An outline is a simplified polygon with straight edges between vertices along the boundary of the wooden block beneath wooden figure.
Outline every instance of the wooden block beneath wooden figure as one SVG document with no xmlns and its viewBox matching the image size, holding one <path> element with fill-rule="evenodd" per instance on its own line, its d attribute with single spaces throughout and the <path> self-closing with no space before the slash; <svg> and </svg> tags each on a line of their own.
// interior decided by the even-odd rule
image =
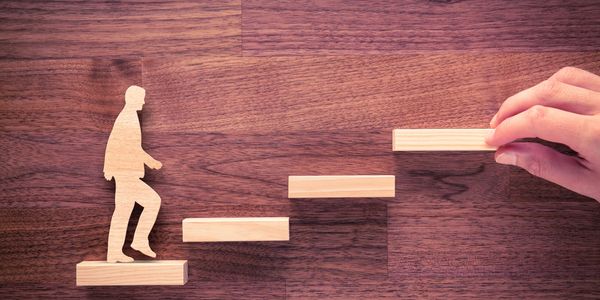
<svg viewBox="0 0 600 300">
<path fill-rule="evenodd" d="M 395 175 L 352 175 L 350 176 L 289 176 L 288 183 L 288 198 L 341 198 L 364 197 L 395 197 Z"/>
<path fill-rule="evenodd" d="M 485 138 L 493 129 L 395 129 L 393 132 L 393 151 L 494 151 L 496 148 L 485 143 Z"/>
<path fill-rule="evenodd" d="M 188 279 L 188 267 L 187 260 L 148 260 L 146 261 L 137 261 L 125 263 L 115 263 L 103 261 L 85 261 L 81 262 L 76 265 L 76 286 L 122 286 L 145 285 L 184 285 Z"/>
<path fill-rule="evenodd" d="M 187 218 L 182 221 L 183 242 L 220 242 L 251 241 L 289 241 L 289 217 L 247 217 L 245 218 Z"/>
</svg>

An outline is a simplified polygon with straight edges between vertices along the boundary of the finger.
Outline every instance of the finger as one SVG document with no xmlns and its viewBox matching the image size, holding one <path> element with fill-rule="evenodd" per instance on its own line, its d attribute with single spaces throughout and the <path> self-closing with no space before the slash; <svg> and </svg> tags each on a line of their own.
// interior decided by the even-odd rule
<svg viewBox="0 0 600 300">
<path fill-rule="evenodd" d="M 587 139 L 588 124 L 591 117 L 579 115 L 553 108 L 536 105 L 527 110 L 505 120 L 494 129 L 486 139 L 487 143 L 493 146 L 498 146 L 506 144 L 522 138 L 540 138 L 549 141 L 564 144 L 579 152 L 584 152 Z"/>
<path fill-rule="evenodd" d="M 595 184 L 591 184 L 592 173 L 586 168 L 582 166 L 579 158 L 562 154 L 548 147 L 535 143 L 512 143 L 498 149 L 495 156 L 497 162 L 503 164 L 519 166 L 535 176 L 542 178 L 584 195 L 592 197 L 594 194 Z"/>
<path fill-rule="evenodd" d="M 553 80 L 584 89 L 586 89 L 600 93 L 600 76 L 584 70 L 578 68 L 572 67 L 564 67 L 550 77 L 551 80 Z M 501 121 L 497 120 L 499 115 L 497 113 L 489 124 L 494 127 Z M 505 114 L 503 117 L 504 118 L 508 117 Z"/>
<path fill-rule="evenodd" d="M 595 74 L 578 68 L 572 67 L 564 67 L 550 77 L 567 84 L 594 91 L 600 92 L 600 76 Z"/>
<path fill-rule="evenodd" d="M 506 99 L 490 123 L 490 127 L 494 128 L 504 120 L 525 110 L 535 105 L 540 105 L 557 108 L 563 110 L 579 114 L 588 115 L 593 115 L 600 112 L 600 92 L 595 91 L 562 82 L 554 78 L 551 78 L 533 87 L 520 92 Z"/>
</svg>

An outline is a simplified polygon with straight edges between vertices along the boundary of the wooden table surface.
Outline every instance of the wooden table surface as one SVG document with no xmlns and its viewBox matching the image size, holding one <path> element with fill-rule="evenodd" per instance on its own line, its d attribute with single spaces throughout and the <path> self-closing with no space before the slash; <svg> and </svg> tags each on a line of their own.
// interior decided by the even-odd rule
<svg viewBox="0 0 600 300">
<path fill-rule="evenodd" d="M 513 168 L 496 164 L 491 153 L 391 153 L 392 128 L 485 128 L 501 102 L 507 97 L 550 76 L 567 64 L 600 73 L 600 2 L 591 0 L 349 1 L 212 1 L 121 2 L 117 1 L 0 1 L 0 278 L 0 298 L 133 298 L 252 299 L 469 297 L 548 298 L 600 297 L 600 204 Z M 124 89 L 135 83 L 147 89 L 146 105 L 142 114 L 144 148 L 164 164 L 163 170 L 147 172 L 146 180 L 162 196 L 162 209 L 150 240 L 160 259 L 189 259 L 189 282 L 183 287 L 75 287 L 75 265 L 82 260 L 105 260 L 109 224 L 114 204 L 114 185 L 102 178 L 103 155 L 110 129 L 123 104 Z M 290 216 L 290 242 L 182 244 L 181 221 L 185 217 Z M 287 199 L 287 175 L 395 174 L 397 191 L 395 199 Z M 142 258 L 126 247 L 126 253 Z M 136 207 L 134 221 L 142 209 Z"/>
</svg>

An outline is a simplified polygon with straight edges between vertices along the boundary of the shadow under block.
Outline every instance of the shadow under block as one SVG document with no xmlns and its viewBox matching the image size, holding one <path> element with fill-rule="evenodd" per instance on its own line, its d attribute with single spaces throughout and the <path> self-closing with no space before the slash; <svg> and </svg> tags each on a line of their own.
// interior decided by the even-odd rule
<svg viewBox="0 0 600 300">
<path fill-rule="evenodd" d="M 494 151 L 496 148 L 485 143 L 485 136 L 493 130 L 491 129 L 394 129 L 392 138 L 393 144 L 393 151 Z"/>
<path fill-rule="evenodd" d="M 289 241 L 289 217 L 248 217 L 244 218 L 187 218 L 182 221 L 183 242 L 225 242 L 248 241 Z"/>
<path fill-rule="evenodd" d="M 122 286 L 145 285 L 184 285 L 188 280 L 188 265 L 187 260 L 148 260 L 146 261 L 137 261 L 125 263 L 112 263 L 104 261 L 84 261 L 76 265 L 76 286 Z"/>
<path fill-rule="evenodd" d="M 353 175 L 349 176 L 289 176 L 288 183 L 288 198 L 351 198 L 356 197 L 360 198 L 367 197 L 395 197 L 395 175 Z"/>
</svg>

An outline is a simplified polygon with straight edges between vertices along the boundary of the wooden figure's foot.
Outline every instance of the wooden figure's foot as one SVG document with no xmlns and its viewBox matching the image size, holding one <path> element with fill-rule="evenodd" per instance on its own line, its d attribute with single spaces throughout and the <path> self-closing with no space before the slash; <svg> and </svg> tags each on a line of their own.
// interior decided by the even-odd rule
<svg viewBox="0 0 600 300">
<path fill-rule="evenodd" d="M 150 247 L 148 242 L 145 242 L 137 243 L 134 241 L 131 245 L 132 248 L 142 253 L 147 256 L 154 258 L 156 258 L 156 254 Z"/>
<path fill-rule="evenodd" d="M 126 255 L 122 253 L 114 255 L 112 254 L 111 254 L 107 256 L 107 262 L 114 262 L 112 263 L 121 262 L 133 262 L 134 260 L 133 258 Z"/>
</svg>

